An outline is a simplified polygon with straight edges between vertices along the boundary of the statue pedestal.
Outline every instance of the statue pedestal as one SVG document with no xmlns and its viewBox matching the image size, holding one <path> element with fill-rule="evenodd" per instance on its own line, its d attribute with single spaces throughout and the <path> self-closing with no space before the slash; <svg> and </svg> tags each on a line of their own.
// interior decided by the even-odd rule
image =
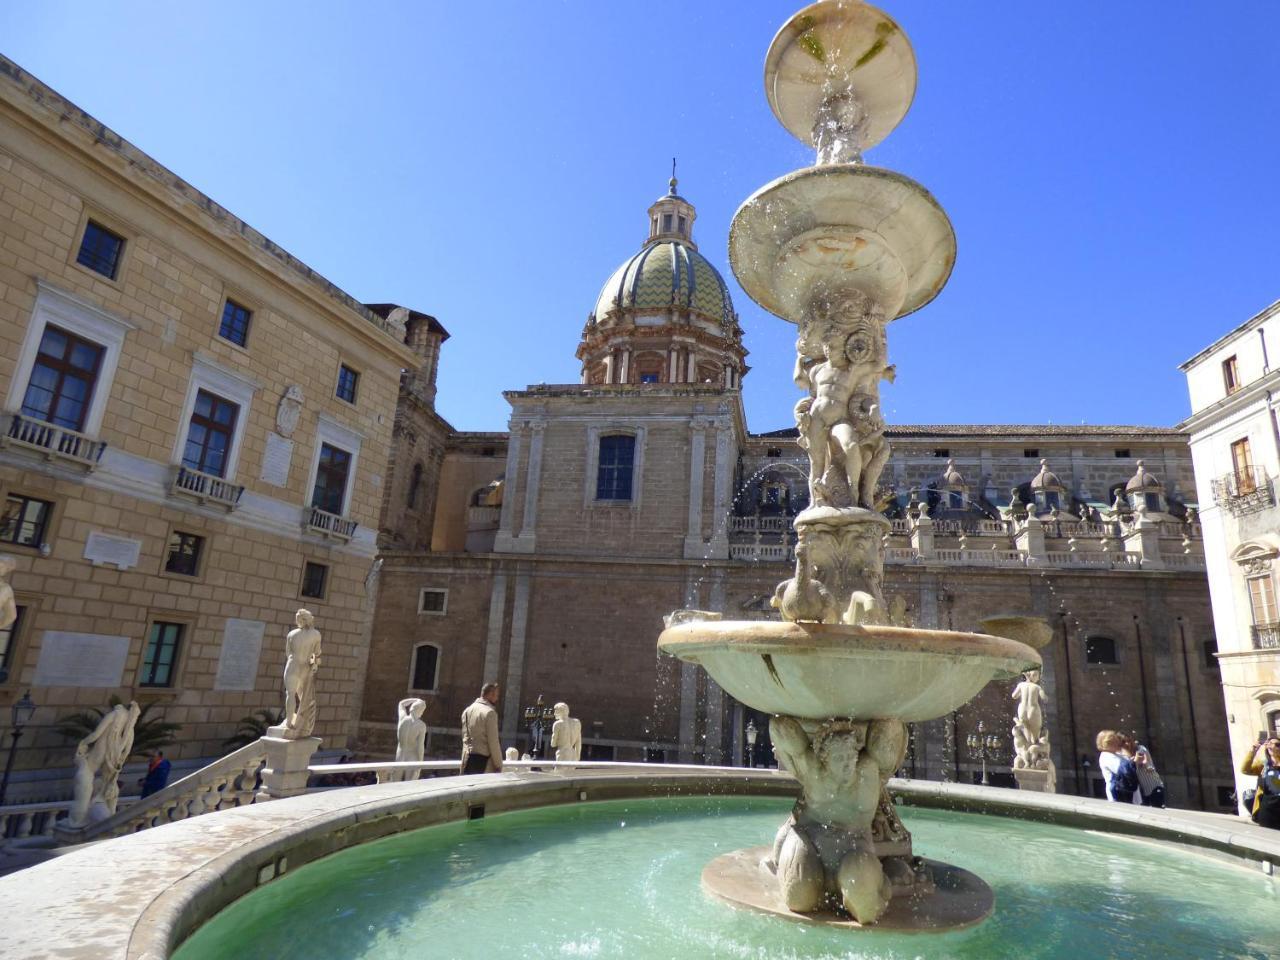
<svg viewBox="0 0 1280 960">
<path fill-rule="evenodd" d="M 1037 792 L 1056 793 L 1056 771 L 1051 765 L 1049 769 L 1015 768 L 1013 773 L 1019 789 Z"/>
<path fill-rule="evenodd" d="M 262 786 L 257 799 L 264 800 L 299 795 L 305 791 L 308 778 L 308 766 L 313 755 L 322 742 L 317 736 L 295 739 L 285 739 L 278 736 L 270 735 L 261 738 L 259 742 L 266 752 L 266 764 L 262 772 Z M 272 727 L 269 732 L 279 729 Z"/>
</svg>

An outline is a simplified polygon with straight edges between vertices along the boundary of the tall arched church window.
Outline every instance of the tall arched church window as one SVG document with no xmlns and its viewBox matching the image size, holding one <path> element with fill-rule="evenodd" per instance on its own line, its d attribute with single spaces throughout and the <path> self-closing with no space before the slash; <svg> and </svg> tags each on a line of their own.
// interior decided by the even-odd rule
<svg viewBox="0 0 1280 960">
<path fill-rule="evenodd" d="M 437 689 L 440 650 L 436 645 L 423 643 L 416 646 L 414 650 L 412 664 L 410 690 L 431 692 Z"/>
</svg>

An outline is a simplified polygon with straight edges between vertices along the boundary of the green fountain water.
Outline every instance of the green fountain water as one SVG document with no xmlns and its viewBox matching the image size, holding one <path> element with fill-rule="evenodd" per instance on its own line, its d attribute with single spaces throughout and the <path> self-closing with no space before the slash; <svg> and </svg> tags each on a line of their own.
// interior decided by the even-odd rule
<svg viewBox="0 0 1280 960">
<path fill-rule="evenodd" d="M 323 960 L 428 960 L 432 958 L 565 958 L 813 960 L 912 960 L 920 956 L 957 958 L 1165 958 L 1270 958 L 1280 953 L 1280 886 L 1273 878 L 1173 848 L 1107 835 L 1009 819 L 902 808 L 918 846 L 927 856 L 972 864 L 996 891 L 995 915 L 977 928 L 938 934 L 839 930 L 738 910 L 701 894 L 697 880 L 708 859 L 746 843 L 769 841 L 789 803 L 781 800 L 703 798 L 597 803 L 524 812 L 429 828 L 352 848 L 297 870 L 233 904 L 196 932 L 176 953 L 176 960 L 224 960 L 228 957 Z"/>
</svg>

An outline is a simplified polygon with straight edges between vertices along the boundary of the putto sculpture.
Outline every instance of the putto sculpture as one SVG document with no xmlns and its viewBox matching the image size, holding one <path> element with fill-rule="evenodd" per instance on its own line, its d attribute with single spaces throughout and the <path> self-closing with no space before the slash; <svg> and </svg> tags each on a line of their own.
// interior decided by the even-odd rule
<svg viewBox="0 0 1280 960">
<path fill-rule="evenodd" d="M 106 818 L 116 812 L 119 795 L 119 775 L 132 751 L 135 726 L 141 711 L 136 700 L 127 706 L 118 703 L 103 716 L 93 731 L 78 743 L 74 757 L 73 799 L 66 826 L 75 829 Z"/>
</svg>

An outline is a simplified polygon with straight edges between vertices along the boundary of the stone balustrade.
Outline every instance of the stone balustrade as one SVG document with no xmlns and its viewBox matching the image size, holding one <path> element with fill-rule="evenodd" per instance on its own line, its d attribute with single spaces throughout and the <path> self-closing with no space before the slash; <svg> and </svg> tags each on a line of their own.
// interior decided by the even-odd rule
<svg viewBox="0 0 1280 960">
<path fill-rule="evenodd" d="M 54 836 L 61 843 L 78 843 L 124 835 L 217 810 L 249 805 L 260 799 L 270 799 L 260 793 L 261 772 L 268 759 L 268 746 L 266 740 L 258 740 L 227 755 L 104 819 L 77 829 L 59 825 L 54 828 Z"/>
<path fill-rule="evenodd" d="M 237 507 L 244 491 L 243 485 L 235 484 L 215 475 L 194 470 L 185 466 L 179 466 L 175 469 L 170 488 L 171 494 L 195 500 L 200 503 L 214 503 L 230 511 Z"/>
<path fill-rule="evenodd" d="M 69 809 L 71 805 L 69 801 L 21 804 L 0 807 L 0 849 L 36 838 L 52 838 L 58 815 Z"/>
</svg>

